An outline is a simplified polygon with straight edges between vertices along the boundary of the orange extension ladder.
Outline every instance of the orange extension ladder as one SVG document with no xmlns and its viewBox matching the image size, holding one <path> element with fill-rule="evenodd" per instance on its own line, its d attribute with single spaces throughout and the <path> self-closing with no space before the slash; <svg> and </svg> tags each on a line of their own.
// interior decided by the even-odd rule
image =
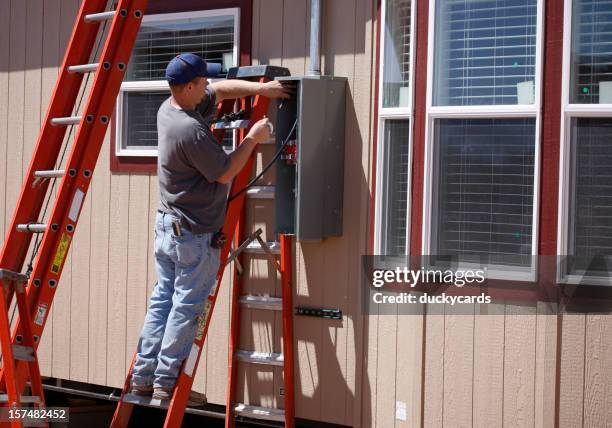
<svg viewBox="0 0 612 428">
<path fill-rule="evenodd" d="M 118 0 L 115 10 L 104 11 L 109 0 L 84 0 L 81 5 L 51 100 L 1 253 L 0 258 L 0 283 L 3 288 L 0 311 L 0 335 L 3 363 L 0 373 L 0 405 L 11 410 L 29 402 L 41 409 L 45 405 L 36 351 L 45 325 L 85 196 L 88 190 L 96 163 L 138 30 L 148 0 Z M 54 185 L 49 192 L 50 180 L 61 180 L 47 224 L 40 221 L 41 210 L 46 196 L 51 201 Z M 85 76 L 95 75 L 82 115 L 77 116 L 80 106 L 76 102 Z M 77 131 L 64 169 L 60 169 L 62 160 L 59 156 L 68 127 Z M 36 261 L 28 274 L 21 274 L 33 234 L 39 234 L 35 244 Z M 99 60 L 94 47 L 99 32 L 104 33 L 109 22 L 110 26 Z M 12 327 L 8 315 L 14 294 L 17 301 L 18 317 Z M 18 427 L 22 426 L 22 421 L 15 420 L 0 425 Z M 24 395 L 27 381 L 31 384 L 32 395 Z"/>
<path fill-rule="evenodd" d="M 198 320 L 198 329 L 188 357 L 181 367 L 180 374 L 171 400 L 167 402 L 129 393 L 133 361 L 125 381 L 122 393 L 111 424 L 111 428 L 122 428 L 128 426 L 134 405 L 162 408 L 167 409 L 164 428 L 180 428 L 187 407 L 187 403 L 205 340 L 225 268 L 230 261 L 234 261 L 234 283 L 232 303 L 228 393 L 226 426 L 234 426 L 234 415 L 267 420 L 284 421 L 286 427 L 294 427 L 293 342 L 291 290 L 292 271 L 291 266 L 292 254 L 291 237 L 283 234 L 280 241 L 280 265 L 274 260 L 281 274 L 283 289 L 282 309 L 283 313 L 283 335 L 285 354 L 284 358 L 285 400 L 285 411 L 241 404 L 234 406 L 234 396 L 236 371 L 234 362 L 238 359 L 255 363 L 277 364 L 279 357 L 251 355 L 248 359 L 235 350 L 239 335 L 239 311 L 240 301 L 245 301 L 245 306 L 276 309 L 281 299 L 270 302 L 268 298 L 257 296 L 240 296 L 240 256 L 243 251 L 257 247 L 259 251 L 274 257 L 279 250 L 271 247 L 261 239 L 261 229 L 252 233 L 239 245 L 244 236 L 244 213 L 247 190 L 256 180 L 251 178 L 255 156 L 254 152 L 241 171 L 232 182 L 223 231 L 228 238 L 220 254 L 220 266 L 217 274 L 216 285 L 209 296 L 203 311 Z M 219 109 L 218 120 L 213 126 L 216 138 L 221 142 L 226 129 L 238 129 L 241 142 L 253 123 L 267 115 L 270 103 L 268 98 L 257 95 L 236 100 L 224 100 Z M 261 65 L 234 68 L 229 71 L 227 78 L 251 80 L 266 82 L 278 76 L 289 76 L 289 71 L 285 68 Z M 232 241 L 236 250 L 231 254 Z"/>
</svg>

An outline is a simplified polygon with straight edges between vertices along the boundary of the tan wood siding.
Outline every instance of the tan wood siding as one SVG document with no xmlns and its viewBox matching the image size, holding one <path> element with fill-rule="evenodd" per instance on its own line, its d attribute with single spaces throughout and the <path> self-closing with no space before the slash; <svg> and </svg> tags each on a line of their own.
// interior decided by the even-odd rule
<svg viewBox="0 0 612 428">
<path fill-rule="evenodd" d="M 321 67 L 324 73 L 348 77 L 343 238 L 295 245 L 295 305 L 339 307 L 344 315 L 341 321 L 299 317 L 295 318 L 297 411 L 299 417 L 362 427 L 513 426 L 554 427 L 556 417 L 561 427 L 612 425 L 612 407 L 608 401 L 612 391 L 612 316 L 576 314 L 554 315 L 545 304 L 527 308 L 510 305 L 474 306 L 474 315 L 461 315 L 448 306 L 444 314 L 416 315 L 362 315 L 360 290 L 360 257 L 367 252 L 369 200 L 372 189 L 372 147 L 376 2 L 369 0 L 334 0 L 325 2 Z M 158 199 L 158 186 L 156 174 L 109 173 L 110 135 L 107 134 L 39 351 L 43 375 L 116 387 L 122 385 L 140 334 L 146 307 L 156 279 L 153 253 L 153 229 Z M 0 1 L 0 202 L 0 229 L 3 239 L 50 98 L 78 8 L 79 0 Z M 309 7 L 303 0 L 253 0 L 253 63 L 287 66 L 294 75 L 304 74 L 308 68 Z M 193 389 L 207 393 L 210 403 L 225 404 L 231 275 L 227 270 Z M 250 403 L 282 407 L 282 369 L 238 365 L 238 399 Z M 244 310 L 240 348 L 282 352 L 280 314 Z M 245 256 L 244 291 L 280 295 L 280 281 L 271 263 L 261 256 Z M 247 228 L 263 228 L 266 239 L 273 239 L 273 201 L 249 200 L 247 204 Z M 256 157 L 258 171 L 274 154 L 273 146 L 261 146 Z M 396 404 L 406 403 L 406 421 L 396 418 Z M 259 184 L 274 184 L 274 170 L 263 176 Z M 554 408 L 558 389 L 558 415 Z"/>
</svg>

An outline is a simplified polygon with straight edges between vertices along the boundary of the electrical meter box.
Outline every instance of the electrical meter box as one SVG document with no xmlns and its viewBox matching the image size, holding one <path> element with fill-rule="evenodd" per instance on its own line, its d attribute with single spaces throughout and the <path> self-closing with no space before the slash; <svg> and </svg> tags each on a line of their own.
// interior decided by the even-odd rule
<svg viewBox="0 0 612 428">
<path fill-rule="evenodd" d="M 275 233 L 294 234 L 299 241 L 316 241 L 331 236 L 342 236 L 343 212 L 344 144 L 345 136 L 345 104 L 346 78 L 330 76 L 288 76 L 275 78 L 284 82 L 289 82 L 296 86 L 296 95 L 287 100 L 278 100 L 276 116 L 276 148 L 281 153 L 276 168 L 275 201 Z"/>
</svg>

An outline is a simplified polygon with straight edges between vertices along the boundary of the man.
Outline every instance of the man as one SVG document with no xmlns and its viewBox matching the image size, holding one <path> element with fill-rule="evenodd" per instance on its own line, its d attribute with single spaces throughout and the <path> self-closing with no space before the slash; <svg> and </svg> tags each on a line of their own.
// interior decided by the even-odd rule
<svg viewBox="0 0 612 428">
<path fill-rule="evenodd" d="M 241 170 L 258 144 L 271 138 L 269 120 L 265 118 L 255 123 L 237 149 L 228 156 L 210 131 L 210 122 L 216 112 L 216 103 L 223 100 L 258 94 L 270 98 L 289 98 L 289 90 L 276 81 L 262 84 L 240 80 L 228 80 L 209 84 L 207 78 L 216 76 L 221 70 L 220 64 L 206 63 L 196 55 L 188 53 L 179 55 L 170 61 L 166 69 L 166 77 L 172 94 L 161 106 L 157 115 L 158 143 L 158 171 L 160 200 L 155 229 L 155 255 L 158 280 L 151 297 L 139 343 L 133 370 L 131 392 L 140 395 L 152 395 L 156 399 L 170 399 L 183 361 L 189 354 L 197 330 L 197 316 L 201 314 L 206 300 L 216 280 L 220 250 L 211 246 L 212 237 L 223 225 L 227 200 L 228 184 Z M 189 404 L 204 404 L 197 395 L 192 393 Z"/>
</svg>

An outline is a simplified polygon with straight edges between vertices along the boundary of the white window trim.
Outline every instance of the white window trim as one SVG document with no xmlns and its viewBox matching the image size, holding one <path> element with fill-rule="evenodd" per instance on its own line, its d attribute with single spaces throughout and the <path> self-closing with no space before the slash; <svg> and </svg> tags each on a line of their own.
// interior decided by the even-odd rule
<svg viewBox="0 0 612 428">
<path fill-rule="evenodd" d="M 374 254 L 383 255 L 382 223 L 383 215 L 382 209 L 383 201 L 383 175 L 385 170 L 383 162 L 384 146 L 384 129 L 385 121 L 392 119 L 409 119 L 408 157 L 407 202 L 406 235 L 406 255 L 409 255 L 410 243 L 410 224 L 412 172 L 413 142 L 413 110 L 414 88 L 414 63 L 416 32 L 416 0 L 411 0 L 410 35 L 409 99 L 407 107 L 383 108 L 384 82 L 384 71 L 385 33 L 387 0 L 381 0 L 381 27 L 379 45 L 378 96 L 378 107 L 377 158 L 376 170 L 377 174 L 375 206 L 375 215 Z"/>
<path fill-rule="evenodd" d="M 569 247 L 569 220 L 571 181 L 569 174 L 571 160 L 571 122 L 573 118 L 586 117 L 600 118 L 605 117 L 612 117 L 612 104 L 570 104 L 570 79 L 572 24 L 572 8 L 574 3 L 570 0 L 566 0 L 564 4 L 562 63 L 562 83 L 560 129 L 559 195 L 558 207 L 557 254 L 563 256 L 568 255 L 571 251 Z M 557 265 L 557 282 L 561 284 L 578 284 L 612 286 L 612 276 L 588 277 L 566 274 L 566 265 L 560 261 Z"/>
<path fill-rule="evenodd" d="M 537 0 L 536 35 L 535 68 L 535 97 L 533 105 L 459 106 L 433 106 L 433 80 L 428 81 L 426 96 L 426 118 L 423 203 L 422 255 L 430 255 L 433 245 L 431 241 L 433 236 L 432 229 L 437 222 L 434 216 L 432 192 L 435 184 L 434 169 L 434 120 L 443 118 L 535 118 L 534 183 L 533 211 L 532 216 L 532 256 L 537 256 L 539 231 L 540 184 L 541 128 L 542 68 L 544 16 L 544 7 L 543 0 Z M 523 281 L 535 281 L 537 273 L 537 257 L 532 257 L 532 266 L 518 271 L 511 267 L 506 268 L 495 265 L 487 265 L 487 278 L 492 279 Z M 429 4 L 428 31 L 427 76 L 434 76 L 434 63 L 436 8 L 436 0 L 431 0 Z"/>
<path fill-rule="evenodd" d="M 124 106 L 125 94 L 129 92 L 156 91 L 160 92 L 165 91 L 169 93 L 169 84 L 164 80 L 157 81 L 146 81 L 122 82 L 120 90 L 117 98 L 116 107 L 115 146 L 115 155 L 123 157 L 157 157 L 158 153 L 158 149 L 144 149 L 122 148 L 124 129 L 124 125 L 126 121 L 124 110 Z M 143 16 L 143 23 L 149 23 L 171 21 L 185 19 L 197 19 L 205 17 L 226 16 L 233 15 L 234 21 L 234 35 L 233 58 L 234 64 L 239 64 L 240 8 L 225 8 L 223 9 L 218 9 L 188 12 L 183 12 L 147 15 Z M 224 79 L 209 79 L 213 83 Z"/>
</svg>

